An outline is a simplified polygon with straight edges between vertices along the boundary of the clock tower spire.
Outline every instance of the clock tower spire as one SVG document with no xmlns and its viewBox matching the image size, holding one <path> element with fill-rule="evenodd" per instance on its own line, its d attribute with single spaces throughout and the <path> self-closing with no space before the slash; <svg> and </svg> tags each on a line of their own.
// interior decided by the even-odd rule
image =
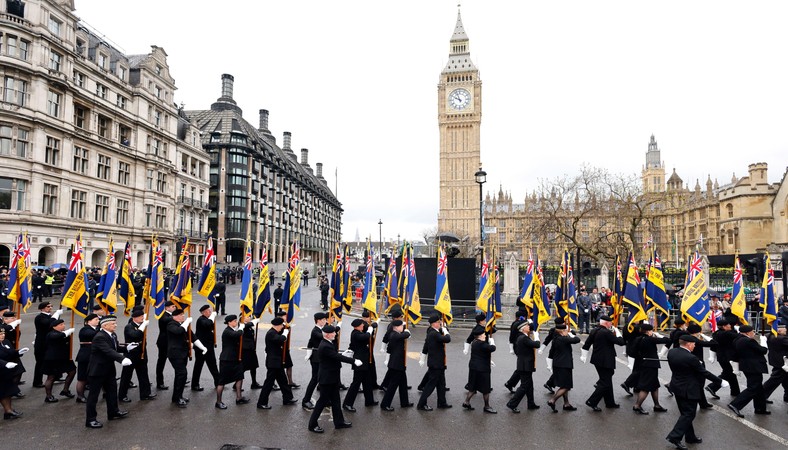
<svg viewBox="0 0 788 450">
<path fill-rule="evenodd" d="M 438 221 L 438 233 L 454 233 L 461 239 L 468 238 L 469 243 L 477 243 L 480 235 L 479 187 L 476 185 L 474 175 L 480 167 L 481 88 L 482 86 L 478 70 L 471 60 L 469 42 L 458 6 L 458 12 L 455 27 L 449 43 L 449 55 L 447 63 L 440 75 L 438 87 L 438 113 L 440 141 L 439 157 L 440 161 L 440 201 Z"/>
</svg>

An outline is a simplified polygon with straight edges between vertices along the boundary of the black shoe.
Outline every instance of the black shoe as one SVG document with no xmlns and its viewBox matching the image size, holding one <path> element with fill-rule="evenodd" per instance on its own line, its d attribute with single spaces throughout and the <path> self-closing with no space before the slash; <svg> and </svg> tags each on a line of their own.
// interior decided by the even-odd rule
<svg viewBox="0 0 788 450">
<path fill-rule="evenodd" d="M 674 395 L 672 390 L 669 384 L 665 384 L 664 386 L 666 389 L 669 395 L 672 396 Z M 680 444 L 680 441 L 679 442 Z"/>
<path fill-rule="evenodd" d="M 446 404 L 442 405 L 438 405 L 437 408 L 440 409 L 449 409 L 453 407 L 453 405 L 449 404 Z"/>
<path fill-rule="evenodd" d="M 264 405 L 258 404 L 257 407 L 259 409 L 269 410 L 273 408 L 269 405 Z"/>
<path fill-rule="evenodd" d="M 588 401 L 586 401 L 585 404 L 589 407 L 595 412 L 600 412 L 603 410 L 597 406 L 592 404 Z M 552 405 L 550 406 L 554 408 L 554 405 Z"/>
<path fill-rule="evenodd" d="M 572 405 L 564 405 L 562 409 L 565 411 L 575 411 L 578 409 Z"/>
<path fill-rule="evenodd" d="M 667 439 L 671 444 L 675 446 L 676 449 L 681 450 L 688 450 L 688 447 L 685 446 L 681 441 L 682 440 Z"/>
<path fill-rule="evenodd" d="M 540 409 L 540 405 L 539 405 L 533 404 L 535 405 L 528 405 L 527 409 L 530 410 L 536 410 Z"/>
<path fill-rule="evenodd" d="M 102 423 L 95 420 L 94 420 L 87 423 L 86 422 L 86 427 L 96 429 L 104 427 Z"/>
<path fill-rule="evenodd" d="M 179 399 L 176 403 L 175 401 L 176 406 L 180 408 L 186 408 L 188 404 L 188 402 L 187 401 L 183 399 Z"/>
<path fill-rule="evenodd" d="M 706 386 L 705 389 L 713 398 L 719 400 L 720 398 L 716 393 L 711 387 L 712 386 Z"/>
<path fill-rule="evenodd" d="M 291 399 L 283 402 L 283 405 L 287 406 L 292 405 L 294 405 L 298 403 L 298 400 L 296 399 Z"/>
<path fill-rule="evenodd" d="M 180 398 L 187 403 L 191 402 L 190 401 L 190 398 L 182 397 Z"/>
<path fill-rule="evenodd" d="M 13 411 L 9 413 L 4 413 L 4 420 L 13 420 L 18 418 L 22 416 L 22 413 L 19 412 L 15 410 L 11 410 Z"/>
<path fill-rule="evenodd" d="M 642 409 L 642 407 L 633 406 L 633 411 L 641 415 L 649 415 L 649 412 L 646 411 Z"/>
<path fill-rule="evenodd" d="M 767 404 L 772 404 L 775 403 L 771 400 L 768 400 L 768 399 L 764 402 Z"/>
<path fill-rule="evenodd" d="M 745 417 L 738 408 L 732 405 L 733 404 L 728 404 L 727 407 L 736 414 L 739 418 L 743 418 Z"/>
<path fill-rule="evenodd" d="M 425 411 L 433 411 L 433 408 L 428 405 L 424 404 L 426 405 L 418 406 L 417 408 L 418 410 Z"/>
<path fill-rule="evenodd" d="M 450 390 L 449 386 L 448 388 L 447 386 L 445 389 L 446 392 L 449 392 Z"/>
<path fill-rule="evenodd" d="M 629 387 L 624 383 L 623 383 L 619 386 L 623 389 L 624 389 L 628 396 L 631 397 L 634 395 Z"/>
<path fill-rule="evenodd" d="M 255 390 L 262 389 L 263 386 L 258 383 L 253 383 L 252 382 L 251 389 Z M 278 386 L 274 386 L 274 390 L 279 390 L 279 388 Z"/>
<path fill-rule="evenodd" d="M 659 405 L 655 405 L 653 409 L 654 412 L 658 412 L 660 413 L 669 411 L 667 409 Z"/>
<path fill-rule="evenodd" d="M 156 388 L 158 390 L 168 390 L 169 388 L 169 386 L 161 384 L 162 385 L 157 385 Z"/>
<path fill-rule="evenodd" d="M 511 406 L 507 404 L 506 406 L 514 413 L 518 413 L 517 414 L 521 413 L 521 410 L 519 409 L 515 406 Z"/>
<path fill-rule="evenodd" d="M 692 444 L 699 444 L 703 442 L 703 439 L 699 437 L 695 437 L 697 438 L 691 439 L 687 438 L 686 441 L 687 443 Z"/>
<path fill-rule="evenodd" d="M 767 410 L 755 410 L 754 414 L 755 413 L 757 415 L 771 415 L 771 411 Z"/>
<path fill-rule="evenodd" d="M 302 386 L 294 383 L 293 384 L 289 384 L 289 388 L 290 386 L 291 390 L 294 390 L 298 389 Z"/>
<path fill-rule="evenodd" d="M 340 384 L 340 389 L 341 391 L 345 391 L 349 388 L 346 385 L 342 384 Z"/>
<path fill-rule="evenodd" d="M 134 382 L 130 381 L 128 387 L 131 389 L 137 388 L 138 387 Z"/>
<path fill-rule="evenodd" d="M 219 402 L 215 403 L 215 408 L 223 410 L 228 408 L 227 407 L 226 404 L 225 404 L 222 402 Z"/>
<path fill-rule="evenodd" d="M 235 402 L 237 406 L 238 405 L 246 404 L 250 403 L 250 399 L 245 397 L 241 397 L 243 398 L 238 399 L 237 398 Z"/>
<path fill-rule="evenodd" d="M 343 405 L 342 408 L 347 411 L 355 413 L 356 411 L 356 410 L 353 406 L 349 405 Z"/>
<path fill-rule="evenodd" d="M 309 431 L 320 434 L 320 433 L 324 433 L 324 429 L 323 428 L 319 426 L 314 426 L 316 427 L 311 427 L 310 426 Z"/>
<path fill-rule="evenodd" d="M 308 402 L 302 403 L 302 408 L 306 409 L 307 410 L 313 410 L 314 408 L 314 404 L 310 401 Z"/>
<path fill-rule="evenodd" d="M 129 412 L 120 410 L 108 418 L 110 420 L 115 420 L 122 419 L 128 416 Z"/>
<path fill-rule="evenodd" d="M 608 409 L 616 409 L 620 408 L 621 405 L 619 404 L 615 404 L 615 403 L 611 405 L 606 405 L 604 406 Z"/>
<path fill-rule="evenodd" d="M 552 386 L 551 386 L 546 383 L 542 386 L 545 388 L 549 391 L 550 394 L 554 394 L 555 392 Z"/>
<path fill-rule="evenodd" d="M 74 398 L 75 396 L 74 394 L 69 391 L 65 390 L 62 391 L 58 394 L 60 395 L 69 398 Z"/>
<path fill-rule="evenodd" d="M 469 403 L 463 403 L 462 406 L 465 409 L 471 411 L 476 409 Z"/>
<path fill-rule="evenodd" d="M 20 392 L 15 395 L 14 394 L 14 398 L 18 399 L 22 399 L 26 397 L 26 395 Z"/>
<path fill-rule="evenodd" d="M 402 403 L 401 408 L 406 408 L 415 406 L 413 402 L 408 402 L 410 403 L 403 404 Z"/>
<path fill-rule="evenodd" d="M 204 391 L 204 388 L 200 386 L 192 386 L 191 389 L 193 391 L 199 392 Z"/>
<path fill-rule="evenodd" d="M 507 388 L 510 393 L 514 393 L 515 392 L 513 388 L 513 387 L 508 384 L 505 383 L 504 385 L 506 389 Z"/>
<path fill-rule="evenodd" d="M 118 401 L 122 403 L 130 403 L 133 401 L 128 397 L 122 397 L 124 398 L 120 398 Z"/>
<path fill-rule="evenodd" d="M 557 411 L 556 406 L 554 402 L 548 401 L 547 404 L 551 409 L 553 413 L 557 413 Z"/>
<path fill-rule="evenodd" d="M 497 411 L 491 407 L 484 407 L 483 410 L 486 413 L 493 414 L 497 414 Z"/>
<path fill-rule="evenodd" d="M 703 410 L 707 410 L 712 408 L 714 406 L 710 404 L 706 404 L 704 405 L 699 405 L 699 408 Z"/>
<path fill-rule="evenodd" d="M 394 411 L 394 408 L 390 406 L 381 406 L 381 410 L 389 412 Z"/>
<path fill-rule="evenodd" d="M 85 404 L 87 403 L 87 399 L 84 397 L 76 397 L 76 403 L 80 403 Z"/>
<path fill-rule="evenodd" d="M 57 403 L 59 400 L 53 396 L 49 396 L 45 398 L 45 403 Z"/>
<path fill-rule="evenodd" d="M 352 427 L 352 423 L 347 421 L 337 424 L 335 424 L 335 429 L 339 429 L 350 428 Z"/>
<path fill-rule="evenodd" d="M 156 399 L 157 395 L 156 393 L 151 393 L 151 394 L 140 398 L 140 400 L 152 400 Z"/>
</svg>

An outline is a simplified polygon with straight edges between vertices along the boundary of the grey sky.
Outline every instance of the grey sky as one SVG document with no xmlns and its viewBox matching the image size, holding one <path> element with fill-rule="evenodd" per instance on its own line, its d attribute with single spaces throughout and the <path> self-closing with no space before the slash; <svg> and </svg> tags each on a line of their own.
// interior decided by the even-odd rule
<svg viewBox="0 0 788 450">
<path fill-rule="evenodd" d="M 651 133 L 656 134 L 669 177 L 674 166 L 691 188 L 698 177 L 703 185 L 708 174 L 724 185 L 735 174 L 745 176 L 748 163 L 769 162 L 769 181 L 780 180 L 788 163 L 788 61 L 786 57 L 788 1 L 486 1 L 463 1 L 462 18 L 470 40 L 471 54 L 483 81 L 482 159 L 489 181 L 485 189 L 497 192 L 500 184 L 520 202 L 540 178 L 575 172 L 584 161 L 617 172 L 640 172 Z M 448 44 L 456 19 L 456 1 L 415 0 L 383 1 L 168 1 L 134 0 L 122 8 L 108 7 L 106 0 L 75 0 L 78 15 L 130 54 L 147 53 L 151 43 L 165 48 L 177 86 L 176 101 L 191 109 L 206 109 L 220 94 L 220 74 L 235 75 L 235 98 L 248 121 L 256 124 L 258 108 L 270 110 L 270 128 L 280 141 L 283 130 L 293 132 L 293 148 L 310 148 L 310 163 L 321 162 L 333 190 L 335 167 L 339 167 L 338 196 L 345 206 L 343 239 L 378 235 L 378 219 L 383 219 L 383 238 L 419 238 L 421 230 L 437 224 L 438 198 L 437 81 L 448 55 Z"/>
</svg>

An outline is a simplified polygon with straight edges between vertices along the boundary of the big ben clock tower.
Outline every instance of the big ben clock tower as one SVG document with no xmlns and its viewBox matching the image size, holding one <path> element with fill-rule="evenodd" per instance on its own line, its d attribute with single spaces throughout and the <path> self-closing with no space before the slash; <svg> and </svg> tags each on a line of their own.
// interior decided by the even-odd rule
<svg viewBox="0 0 788 450">
<path fill-rule="evenodd" d="M 462 23 L 459 10 L 455 28 L 450 41 L 449 61 L 441 73 L 438 88 L 438 114 L 440 138 L 440 207 L 438 219 L 438 234 L 447 232 L 454 233 L 461 239 L 468 237 L 471 243 L 476 242 L 480 234 L 479 188 L 475 181 L 474 174 L 480 167 L 481 84 L 478 70 L 470 59 L 469 40 Z"/>
</svg>

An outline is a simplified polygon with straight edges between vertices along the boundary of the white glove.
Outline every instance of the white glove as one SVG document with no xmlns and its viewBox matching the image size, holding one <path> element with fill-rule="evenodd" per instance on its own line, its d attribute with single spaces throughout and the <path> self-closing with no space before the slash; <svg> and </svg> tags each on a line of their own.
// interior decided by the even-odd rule
<svg viewBox="0 0 788 450">
<path fill-rule="evenodd" d="M 201 352 L 202 350 L 203 355 L 207 354 L 207 349 L 199 340 L 195 340 L 193 343 L 194 347 L 197 347 Z"/>
<path fill-rule="evenodd" d="M 408 333 L 406 334 L 411 335 L 411 331 L 409 329 L 405 329 L 404 328 L 403 333 Z"/>
<path fill-rule="evenodd" d="M 384 361 L 384 365 L 387 365 L 389 361 L 390 355 L 391 354 L 387 354 L 387 355 Z"/>
<path fill-rule="evenodd" d="M 733 327 L 738 334 L 739 331 L 739 325 L 736 325 Z"/>
<path fill-rule="evenodd" d="M 494 338 L 490 337 L 488 339 L 489 345 L 494 346 L 495 346 L 495 343 Z"/>
<path fill-rule="evenodd" d="M 714 364 L 716 360 L 716 352 L 710 350 L 708 359 L 709 364 Z"/>
<path fill-rule="evenodd" d="M 132 365 L 132 361 L 128 358 L 124 358 L 121 363 L 122 366 L 127 367 L 125 366 L 130 366 Z"/>
<path fill-rule="evenodd" d="M 580 358 L 581 362 L 586 363 L 587 363 L 588 355 L 589 351 L 585 349 L 581 349 L 581 356 Z"/>
<path fill-rule="evenodd" d="M 538 332 L 539 331 L 534 330 L 533 332 L 532 330 L 532 340 L 539 342 L 540 340 L 540 336 Z"/>
<path fill-rule="evenodd" d="M 307 361 L 311 358 L 313 350 L 311 349 L 307 349 L 306 351 L 306 355 L 304 359 L 306 361 Z"/>
<path fill-rule="evenodd" d="M 768 348 L 767 341 L 767 337 L 765 336 L 760 336 L 760 345 L 765 348 Z"/>
<path fill-rule="evenodd" d="M 25 347 L 18 350 L 18 353 L 20 356 L 23 355 L 29 351 L 29 348 L 27 347 Z"/>
<path fill-rule="evenodd" d="M 661 339 L 665 337 L 661 334 L 657 332 L 653 332 L 653 335 L 656 337 Z"/>
<path fill-rule="evenodd" d="M 381 343 L 380 351 L 381 353 L 385 353 L 387 350 L 387 344 L 385 343 Z"/>
<path fill-rule="evenodd" d="M 343 356 L 351 358 L 354 356 L 354 351 L 349 349 L 342 352 L 342 354 Z"/>
<path fill-rule="evenodd" d="M 616 337 L 622 337 L 622 334 L 620 330 L 616 327 L 613 328 Z"/>
<path fill-rule="evenodd" d="M 420 356 L 419 363 L 418 363 L 420 367 L 423 367 L 426 361 L 427 355 L 422 353 Z"/>
<path fill-rule="evenodd" d="M 250 321 L 250 323 L 252 323 L 254 328 L 257 328 L 258 324 L 259 324 L 260 320 L 259 318 L 255 318 Z"/>
<path fill-rule="evenodd" d="M 785 364 L 782 366 L 782 370 L 788 372 L 788 357 L 784 357 Z"/>
<path fill-rule="evenodd" d="M 537 354 L 538 353 L 540 356 L 543 352 L 545 347 L 543 346 L 541 346 L 538 350 Z"/>
<path fill-rule="evenodd" d="M 217 315 L 216 311 L 212 311 L 208 318 L 211 322 L 215 322 Z"/>
<path fill-rule="evenodd" d="M 732 367 L 734 373 L 738 375 L 738 374 L 742 373 L 740 371 L 739 363 L 735 361 L 730 361 L 730 363 Z"/>
<path fill-rule="evenodd" d="M 21 319 L 17 319 L 9 323 L 12 329 L 16 329 L 17 326 L 21 323 Z"/>
<path fill-rule="evenodd" d="M 509 346 L 509 352 L 510 354 L 514 354 L 515 353 L 514 348 L 514 344 L 510 343 Z"/>
<path fill-rule="evenodd" d="M 363 364 L 361 360 L 357 359 L 354 360 L 354 365 L 357 367 L 363 366 L 361 365 Z"/>
<path fill-rule="evenodd" d="M 635 362 L 635 359 L 631 357 L 626 358 L 628 362 L 627 366 L 630 370 L 631 371 L 633 370 Z"/>
<path fill-rule="evenodd" d="M 139 346 L 139 343 L 127 343 L 126 346 L 127 351 L 132 351 Z M 199 342 L 198 340 L 197 342 Z"/>
<path fill-rule="evenodd" d="M 723 380 L 721 384 L 721 388 L 729 388 L 730 386 L 729 382 L 725 380 Z"/>
<path fill-rule="evenodd" d="M 290 331 L 288 328 L 285 328 L 282 333 L 282 336 L 287 337 L 289 335 Z"/>
<path fill-rule="evenodd" d="M 148 320 L 147 317 L 147 313 L 144 313 L 143 316 L 143 321 L 147 321 Z"/>
<path fill-rule="evenodd" d="M 5 365 L 5 366 L 7 369 L 11 369 L 15 368 L 18 364 L 13 362 L 7 362 Z"/>
<path fill-rule="evenodd" d="M 192 321 L 192 319 L 193 318 L 189 317 L 181 324 L 181 327 L 188 331 L 190 325 Z"/>
<path fill-rule="evenodd" d="M 464 345 L 463 350 L 463 354 L 466 355 L 468 354 L 469 350 L 471 345 L 470 344 L 466 342 Z"/>
<path fill-rule="evenodd" d="M 491 367 L 496 367 L 496 363 L 495 365 L 494 361 L 491 360 L 490 363 Z"/>
<path fill-rule="evenodd" d="M 577 336 L 574 333 L 570 332 L 569 331 L 568 335 L 570 338 L 574 338 Z"/>
<path fill-rule="evenodd" d="M 74 333 L 74 328 L 70 328 L 66 330 L 65 329 L 64 333 L 66 336 L 67 337 Z"/>
<path fill-rule="evenodd" d="M 444 325 L 442 328 L 441 326 L 441 332 L 445 335 L 449 335 L 449 331 L 448 330 Z"/>
<path fill-rule="evenodd" d="M 703 334 L 700 334 L 701 339 L 702 339 L 706 341 L 711 341 L 711 338 Z"/>
<path fill-rule="evenodd" d="M 547 358 L 546 361 L 546 366 L 547 370 L 551 372 L 553 371 L 553 367 L 552 366 L 553 362 L 552 358 Z"/>
<path fill-rule="evenodd" d="M 57 310 L 51 315 L 52 319 L 57 320 L 58 320 L 64 311 L 62 308 Z"/>
<path fill-rule="evenodd" d="M 144 320 L 140 325 L 139 327 L 139 331 L 144 332 L 146 327 L 149 325 L 150 321 L 149 320 Z"/>
<path fill-rule="evenodd" d="M 663 346 L 658 355 L 660 358 L 664 358 L 667 353 L 668 353 L 669 349 L 668 347 L 664 346 Z"/>
</svg>

